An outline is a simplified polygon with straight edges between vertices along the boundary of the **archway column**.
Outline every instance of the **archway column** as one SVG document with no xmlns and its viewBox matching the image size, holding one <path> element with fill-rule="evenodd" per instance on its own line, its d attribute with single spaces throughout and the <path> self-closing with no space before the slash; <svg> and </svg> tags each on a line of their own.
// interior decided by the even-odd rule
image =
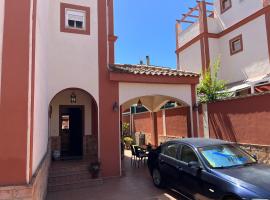
<svg viewBox="0 0 270 200">
<path fill-rule="evenodd" d="M 153 144 L 152 145 L 156 146 L 160 145 L 158 143 L 158 135 L 157 120 L 157 112 L 151 112 L 152 126 L 152 133 L 151 135 Z"/>
</svg>

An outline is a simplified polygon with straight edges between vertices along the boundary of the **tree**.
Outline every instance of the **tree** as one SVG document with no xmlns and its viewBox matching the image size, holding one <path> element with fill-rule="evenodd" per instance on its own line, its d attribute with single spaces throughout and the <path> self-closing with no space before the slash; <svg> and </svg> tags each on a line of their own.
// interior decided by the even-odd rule
<svg viewBox="0 0 270 200">
<path fill-rule="evenodd" d="M 223 80 L 219 80 L 218 78 L 218 74 L 220 67 L 220 58 L 217 58 L 212 67 L 213 71 L 212 73 L 210 69 L 207 69 L 197 89 L 197 93 L 199 98 L 199 100 L 201 103 L 205 103 L 212 102 L 217 100 L 222 99 L 229 96 L 229 94 L 230 93 L 226 92 L 226 82 Z"/>
</svg>

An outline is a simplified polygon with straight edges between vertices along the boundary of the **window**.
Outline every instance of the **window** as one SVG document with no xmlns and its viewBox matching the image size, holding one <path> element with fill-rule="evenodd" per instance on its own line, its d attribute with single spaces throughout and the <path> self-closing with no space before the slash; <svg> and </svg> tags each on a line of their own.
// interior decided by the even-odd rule
<svg viewBox="0 0 270 200">
<path fill-rule="evenodd" d="M 70 116 L 68 115 L 62 115 L 61 118 L 61 128 L 62 132 L 68 131 L 70 127 Z"/>
<path fill-rule="evenodd" d="M 243 51 L 243 44 L 242 35 L 240 35 L 230 40 L 230 51 L 231 55 L 233 55 L 239 52 Z"/>
<path fill-rule="evenodd" d="M 65 14 L 65 27 L 68 28 L 72 28 L 81 30 L 85 30 L 85 21 L 86 13 L 83 11 L 78 11 L 74 10 L 66 9 Z"/>
<path fill-rule="evenodd" d="M 191 148 L 187 146 L 183 146 L 181 152 L 181 161 L 184 161 L 182 162 L 188 163 L 192 161 L 199 162 L 199 161 L 195 153 Z"/>
<path fill-rule="evenodd" d="M 223 13 L 232 7 L 232 3 L 231 0 L 220 0 L 221 13 Z"/>
<path fill-rule="evenodd" d="M 163 154 L 173 158 L 176 158 L 177 154 L 178 145 L 176 144 L 169 144 L 165 146 L 164 146 L 162 150 L 162 152 Z"/>
<path fill-rule="evenodd" d="M 61 32 L 73 33 L 90 35 L 90 8 L 88 7 L 81 6 L 63 3 L 61 3 L 61 26 L 60 28 Z"/>
</svg>

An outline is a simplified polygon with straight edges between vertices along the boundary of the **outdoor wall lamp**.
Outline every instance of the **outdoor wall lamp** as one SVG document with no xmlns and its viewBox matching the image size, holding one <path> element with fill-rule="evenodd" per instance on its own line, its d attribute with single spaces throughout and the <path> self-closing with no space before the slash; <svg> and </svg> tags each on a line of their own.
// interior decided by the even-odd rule
<svg viewBox="0 0 270 200">
<path fill-rule="evenodd" d="M 195 103 L 193 106 L 193 111 L 198 111 L 199 109 L 200 104 L 199 103 Z"/>
<path fill-rule="evenodd" d="M 77 98 L 75 93 L 73 91 L 72 94 L 70 96 L 70 103 L 72 104 L 76 104 L 77 102 Z"/>
<path fill-rule="evenodd" d="M 143 108 L 141 107 L 143 106 L 141 100 L 139 99 L 137 103 L 137 107 L 139 108 Z"/>
<path fill-rule="evenodd" d="M 117 102 L 116 101 L 113 105 L 113 110 L 114 112 L 118 112 L 119 108 L 119 106 Z"/>
</svg>

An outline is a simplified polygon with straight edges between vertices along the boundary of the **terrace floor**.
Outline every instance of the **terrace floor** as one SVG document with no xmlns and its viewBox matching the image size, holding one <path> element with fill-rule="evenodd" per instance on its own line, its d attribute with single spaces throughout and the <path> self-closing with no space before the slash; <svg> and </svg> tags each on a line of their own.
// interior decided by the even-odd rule
<svg viewBox="0 0 270 200">
<path fill-rule="evenodd" d="M 130 152 L 126 150 L 125 154 L 125 158 L 123 164 L 125 167 L 125 176 L 120 178 L 116 178 L 104 180 L 104 183 L 101 185 L 94 186 L 87 188 L 63 191 L 53 192 L 48 193 L 47 200 L 57 200 L 61 199 L 70 200 L 118 200 L 124 199 L 129 200 L 171 200 L 182 199 L 174 193 L 168 190 L 162 190 L 155 188 L 153 184 L 146 165 L 142 167 L 138 168 L 130 165 Z"/>
</svg>

